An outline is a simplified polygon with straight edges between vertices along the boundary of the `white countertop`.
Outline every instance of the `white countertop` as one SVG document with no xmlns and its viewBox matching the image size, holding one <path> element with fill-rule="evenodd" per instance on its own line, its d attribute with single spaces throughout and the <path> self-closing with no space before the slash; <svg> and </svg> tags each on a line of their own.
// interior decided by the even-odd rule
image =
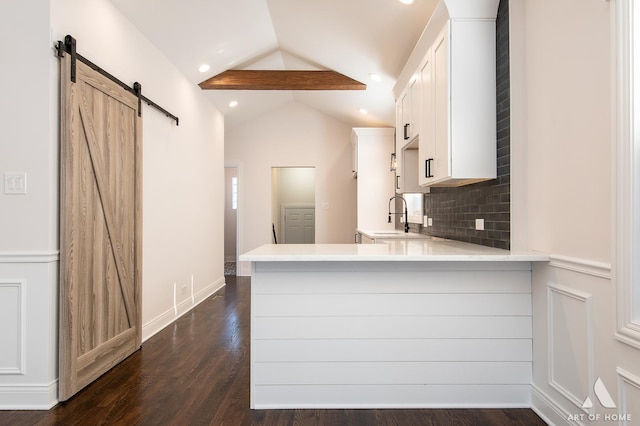
<svg viewBox="0 0 640 426">
<path fill-rule="evenodd" d="M 383 244 L 267 244 L 241 255 L 239 261 L 266 262 L 318 261 L 502 261 L 549 261 L 548 255 L 534 252 L 516 252 L 504 250 L 451 240 L 420 239 L 410 240 L 392 240 Z"/>
<path fill-rule="evenodd" d="M 394 230 L 367 230 L 357 229 L 356 231 L 362 234 L 371 239 L 377 240 L 382 239 L 430 239 L 431 237 L 427 235 L 413 232 L 406 233 L 402 231 Z"/>
</svg>

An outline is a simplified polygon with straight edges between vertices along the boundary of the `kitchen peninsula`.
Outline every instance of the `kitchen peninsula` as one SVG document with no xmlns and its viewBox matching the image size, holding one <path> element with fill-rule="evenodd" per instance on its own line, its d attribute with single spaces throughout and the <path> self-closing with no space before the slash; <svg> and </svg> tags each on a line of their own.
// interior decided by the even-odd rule
<svg viewBox="0 0 640 426">
<path fill-rule="evenodd" d="M 532 347 L 531 286 L 531 262 L 548 261 L 548 256 L 534 253 L 517 253 L 450 240 L 416 239 L 390 241 L 386 244 L 294 245 L 265 245 L 242 255 L 240 261 L 252 261 L 251 352 L 251 409 L 292 408 L 521 407 L 529 407 L 531 402 Z"/>
</svg>

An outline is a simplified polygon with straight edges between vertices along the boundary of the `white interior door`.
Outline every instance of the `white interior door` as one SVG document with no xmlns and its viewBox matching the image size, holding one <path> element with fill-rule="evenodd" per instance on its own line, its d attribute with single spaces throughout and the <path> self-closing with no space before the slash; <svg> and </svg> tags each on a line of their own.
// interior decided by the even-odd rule
<svg viewBox="0 0 640 426">
<path fill-rule="evenodd" d="M 284 219 L 285 223 L 284 230 L 284 239 L 283 243 L 290 244 L 313 244 L 315 241 L 315 208 L 285 208 Z"/>
</svg>

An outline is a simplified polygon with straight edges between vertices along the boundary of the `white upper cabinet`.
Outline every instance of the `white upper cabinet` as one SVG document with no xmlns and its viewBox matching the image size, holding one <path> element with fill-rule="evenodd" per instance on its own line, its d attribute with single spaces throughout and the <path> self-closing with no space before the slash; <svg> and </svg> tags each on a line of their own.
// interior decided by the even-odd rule
<svg viewBox="0 0 640 426">
<path fill-rule="evenodd" d="M 420 129 L 421 106 L 420 87 L 419 75 L 414 75 L 405 90 L 400 97 L 398 104 L 398 109 L 400 120 L 400 125 L 397 131 L 404 142 L 400 145 L 403 146 L 418 136 Z"/>
<path fill-rule="evenodd" d="M 421 186 L 459 186 L 496 178 L 497 172 L 496 155 L 495 22 L 496 0 L 494 12 L 491 7 L 484 7 L 483 13 L 494 16 L 449 18 L 445 5 L 440 3 L 406 66 L 416 71 L 410 73 L 403 69 L 406 80 L 405 89 L 401 92 L 419 96 L 420 102 L 413 101 L 412 105 L 418 105 L 419 115 L 413 115 L 411 124 L 417 133 L 411 135 L 411 139 L 418 135 L 418 181 Z M 409 90 L 417 82 L 418 92 Z M 400 132 L 405 123 L 397 123 Z"/>
</svg>

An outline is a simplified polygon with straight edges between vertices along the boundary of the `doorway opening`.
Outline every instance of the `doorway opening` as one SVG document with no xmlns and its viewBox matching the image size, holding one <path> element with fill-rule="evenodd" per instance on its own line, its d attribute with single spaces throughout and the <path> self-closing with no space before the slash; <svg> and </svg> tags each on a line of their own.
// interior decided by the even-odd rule
<svg viewBox="0 0 640 426">
<path fill-rule="evenodd" d="M 237 216 L 238 208 L 238 166 L 225 166 L 225 201 L 224 224 L 224 275 L 236 276 L 237 272 L 237 240 L 238 220 Z"/>
<path fill-rule="evenodd" d="M 272 167 L 272 242 L 279 244 L 315 244 L 315 167 Z"/>
</svg>

